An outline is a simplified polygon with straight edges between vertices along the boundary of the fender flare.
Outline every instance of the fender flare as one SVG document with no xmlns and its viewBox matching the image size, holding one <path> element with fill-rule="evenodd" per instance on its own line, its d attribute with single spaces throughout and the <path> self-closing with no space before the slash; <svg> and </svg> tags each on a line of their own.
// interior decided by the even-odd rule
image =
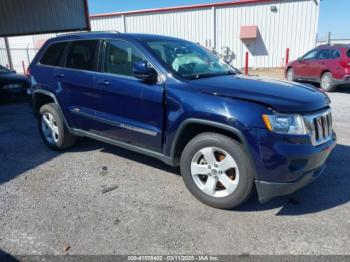
<svg viewBox="0 0 350 262">
<path fill-rule="evenodd" d="M 241 141 L 244 149 L 253 165 L 254 169 L 254 175 L 256 178 L 255 173 L 256 167 L 253 161 L 251 150 L 245 137 L 242 132 L 238 129 L 232 126 L 213 121 L 194 118 L 190 118 L 185 120 L 180 124 L 180 125 L 176 133 L 172 142 L 170 154 L 170 158 L 173 159 L 174 163 L 177 162 L 175 158 L 175 149 L 178 142 L 181 138 L 182 133 L 189 124 L 200 124 L 214 127 L 228 131 L 232 133 L 238 137 Z"/>
<path fill-rule="evenodd" d="M 65 124 L 68 129 L 68 130 L 72 131 L 72 130 L 66 119 L 65 115 L 64 115 L 61 107 L 54 93 L 53 93 L 49 91 L 40 89 L 37 89 L 33 91 L 32 96 L 32 101 L 33 111 L 34 109 L 34 104 L 35 102 L 34 98 L 37 93 L 46 95 L 52 98 L 55 104 L 57 105 L 59 112 L 62 116 L 63 120 Z"/>
</svg>

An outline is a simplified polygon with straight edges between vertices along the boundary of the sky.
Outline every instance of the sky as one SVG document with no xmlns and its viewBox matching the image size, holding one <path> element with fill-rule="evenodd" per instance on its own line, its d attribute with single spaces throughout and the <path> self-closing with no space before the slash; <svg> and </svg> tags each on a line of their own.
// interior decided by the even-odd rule
<svg viewBox="0 0 350 262">
<path fill-rule="evenodd" d="M 350 38 L 350 19 L 348 19 L 350 7 L 350 0 L 322 0 L 321 2 L 319 22 L 319 29 L 318 34 L 320 38 L 326 38 L 328 33 L 331 32 L 332 38 Z M 156 8 L 174 6 L 187 5 L 229 1 L 227 0 L 127 0 L 129 1 L 121 0 L 88 0 L 90 14 L 104 13 L 109 12 L 115 12 L 136 10 L 152 8 Z"/>
</svg>

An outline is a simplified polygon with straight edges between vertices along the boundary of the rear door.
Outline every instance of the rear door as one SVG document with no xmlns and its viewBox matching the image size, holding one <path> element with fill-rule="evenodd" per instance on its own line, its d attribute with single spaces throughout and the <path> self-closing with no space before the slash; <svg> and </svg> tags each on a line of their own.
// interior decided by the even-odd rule
<svg viewBox="0 0 350 262">
<path fill-rule="evenodd" d="M 96 40 L 80 40 L 70 42 L 66 48 L 64 66 L 56 68 L 54 76 L 56 80 L 59 94 L 60 102 L 62 108 L 69 117 L 70 125 L 75 128 L 86 130 L 92 129 L 94 124 L 95 108 L 96 103 L 95 98 L 95 89 L 94 80 L 96 76 L 97 63 L 100 41 Z"/>
<path fill-rule="evenodd" d="M 47 90 L 55 94 L 57 89 L 57 83 L 55 75 L 55 71 L 58 66 L 62 66 L 63 59 L 64 53 L 68 43 L 66 42 L 55 42 L 57 43 L 52 43 L 47 46 L 39 60 L 37 61 L 35 60 L 39 59 L 40 53 L 34 59 L 29 68 L 31 79 L 32 84 L 35 88 L 40 89 Z M 38 51 L 41 52 L 42 50 Z"/>
<path fill-rule="evenodd" d="M 101 72 L 97 75 L 95 83 L 97 92 L 96 97 L 97 104 L 96 117 L 99 128 L 97 131 L 104 136 L 127 143 L 161 152 L 164 110 L 163 103 L 164 87 L 162 83 L 149 84 L 135 78 L 132 73 L 133 63 L 140 60 L 146 61 L 145 57 L 139 49 L 129 42 L 124 40 L 106 40 L 103 44 L 103 56 L 101 66 Z"/>
<path fill-rule="evenodd" d="M 332 49 L 322 49 L 318 52 L 316 61 L 310 70 L 311 70 L 312 77 L 317 80 L 319 80 L 322 73 L 323 72 L 329 68 L 330 68 L 332 60 Z"/>
</svg>

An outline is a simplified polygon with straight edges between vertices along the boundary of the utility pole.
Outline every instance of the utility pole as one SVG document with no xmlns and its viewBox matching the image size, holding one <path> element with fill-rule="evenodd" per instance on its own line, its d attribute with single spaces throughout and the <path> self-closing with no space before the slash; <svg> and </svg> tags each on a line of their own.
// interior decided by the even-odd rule
<svg viewBox="0 0 350 262">
<path fill-rule="evenodd" d="M 11 53 L 9 44 L 8 39 L 7 37 L 4 37 L 6 51 L 7 53 L 8 63 L 10 67 L 10 69 L 13 69 L 13 63 Z"/>
<path fill-rule="evenodd" d="M 328 32 L 328 37 L 327 42 L 329 46 L 331 43 L 331 32 Z"/>
</svg>

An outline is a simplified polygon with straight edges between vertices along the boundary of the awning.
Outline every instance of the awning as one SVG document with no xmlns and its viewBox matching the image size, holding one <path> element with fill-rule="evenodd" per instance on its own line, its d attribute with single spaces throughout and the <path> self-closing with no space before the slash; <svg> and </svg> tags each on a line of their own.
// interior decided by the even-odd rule
<svg viewBox="0 0 350 262">
<path fill-rule="evenodd" d="M 241 26 L 240 33 L 240 39 L 243 40 L 256 39 L 258 36 L 258 27 L 256 26 Z"/>
</svg>

